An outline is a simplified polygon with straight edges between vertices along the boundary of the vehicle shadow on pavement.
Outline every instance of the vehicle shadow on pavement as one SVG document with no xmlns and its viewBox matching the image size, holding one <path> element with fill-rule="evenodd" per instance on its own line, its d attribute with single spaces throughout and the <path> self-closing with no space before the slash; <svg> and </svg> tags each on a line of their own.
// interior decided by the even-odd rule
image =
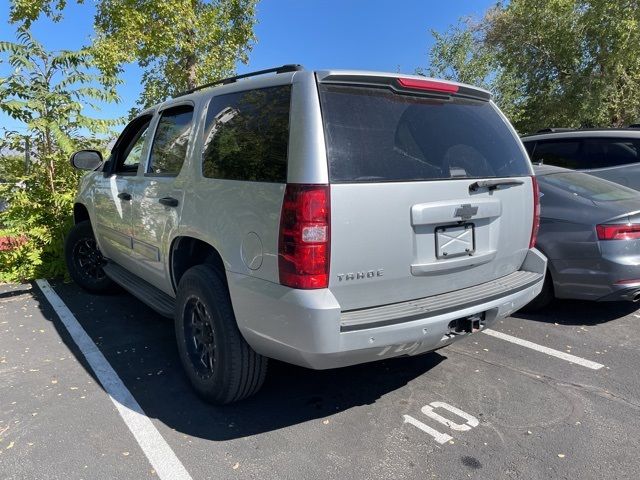
<svg viewBox="0 0 640 480">
<path fill-rule="evenodd" d="M 10 299 L 14 297 L 23 295 L 31 290 L 19 287 L 15 287 L 14 289 L 7 290 L 0 292 L 0 300 L 5 300 Z M 4 286 L 5 289 L 9 287 L 5 286 Z"/>
<path fill-rule="evenodd" d="M 54 283 L 54 288 L 101 351 L 148 416 L 183 434 L 218 441 L 245 437 L 275 430 L 328 416 L 357 406 L 373 404 L 386 394 L 390 394 L 436 366 L 447 357 L 435 352 L 414 357 L 404 357 L 334 370 L 315 371 L 271 360 L 265 385 L 255 396 L 233 405 L 219 407 L 208 404 L 196 395 L 183 372 L 176 347 L 172 321 L 161 317 L 136 299 L 125 293 L 106 295 L 90 295 L 72 284 Z M 54 324 L 61 338 L 87 371 L 97 379 L 63 325 L 35 284 L 32 291 L 39 302 L 43 315 Z"/>
<path fill-rule="evenodd" d="M 600 302 L 573 300 L 555 300 L 551 305 L 537 312 L 526 312 L 520 311 L 514 314 L 512 317 L 547 323 L 557 323 L 563 325 L 595 325 L 608 322 L 623 317 L 632 313 L 640 308 L 640 304 L 629 302 Z"/>
</svg>

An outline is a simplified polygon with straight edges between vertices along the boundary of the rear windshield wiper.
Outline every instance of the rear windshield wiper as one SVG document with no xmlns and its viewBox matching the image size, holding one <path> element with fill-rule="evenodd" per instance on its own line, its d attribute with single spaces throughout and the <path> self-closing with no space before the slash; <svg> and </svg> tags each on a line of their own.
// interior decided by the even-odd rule
<svg viewBox="0 0 640 480">
<path fill-rule="evenodd" d="M 502 180 L 484 180 L 475 182 L 470 185 L 469 188 L 470 191 L 476 191 L 481 188 L 486 188 L 490 191 L 497 189 L 500 186 L 509 186 L 522 185 L 524 182 L 520 180 L 510 179 L 504 179 Z"/>
</svg>

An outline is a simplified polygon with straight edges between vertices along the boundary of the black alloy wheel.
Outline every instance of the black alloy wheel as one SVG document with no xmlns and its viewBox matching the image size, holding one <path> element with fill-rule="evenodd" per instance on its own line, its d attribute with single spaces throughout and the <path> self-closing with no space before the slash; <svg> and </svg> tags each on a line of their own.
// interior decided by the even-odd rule
<svg viewBox="0 0 640 480">
<path fill-rule="evenodd" d="M 102 293 L 114 290 L 115 286 L 114 282 L 106 275 L 103 268 L 107 262 L 100 250 L 96 241 L 91 225 L 89 221 L 84 221 L 78 223 L 72 228 L 67 237 L 65 243 L 65 259 L 68 271 L 72 279 L 80 286 L 84 289 L 93 293 Z"/>
<path fill-rule="evenodd" d="M 85 238 L 78 241 L 74 246 L 73 256 L 77 265 L 79 270 L 86 276 L 96 281 L 100 281 L 106 277 L 102 267 L 107 263 L 99 250 L 95 239 L 91 238 Z"/>
<path fill-rule="evenodd" d="M 193 267 L 186 271 L 179 281 L 176 300 L 175 331 L 179 355 L 186 374 L 197 393 L 204 399 L 212 403 L 220 405 L 232 403 L 248 397 L 257 392 L 265 381 L 268 359 L 254 351 L 245 340 L 238 327 L 223 270 L 208 264 L 201 264 Z"/>
<path fill-rule="evenodd" d="M 187 352 L 196 373 L 203 379 L 209 378 L 215 373 L 216 351 L 216 343 L 214 327 L 210 316 L 205 305 L 197 297 L 192 297 L 186 302 L 184 313 L 184 326 Z"/>
</svg>

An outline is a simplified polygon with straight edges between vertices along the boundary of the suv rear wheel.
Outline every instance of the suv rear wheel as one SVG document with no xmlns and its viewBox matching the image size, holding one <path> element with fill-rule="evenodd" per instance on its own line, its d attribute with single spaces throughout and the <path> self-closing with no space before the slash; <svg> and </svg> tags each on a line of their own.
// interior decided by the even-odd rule
<svg viewBox="0 0 640 480">
<path fill-rule="evenodd" d="M 181 361 L 192 384 L 198 393 L 207 401 L 217 404 L 227 404 L 249 397 L 259 390 L 265 379 L 267 367 L 267 358 L 256 353 L 246 342 L 238 329 L 227 288 L 220 272 L 208 265 L 200 265 L 191 268 L 183 276 L 180 281 L 177 294 L 175 324 L 175 330 Z"/>
<path fill-rule="evenodd" d="M 79 286 L 88 291 L 94 293 L 102 293 L 113 290 L 115 286 L 114 282 L 106 275 L 103 269 L 105 261 L 97 245 L 91 225 L 89 221 L 84 221 L 77 224 L 72 228 L 67 237 L 65 243 L 65 259 L 68 271 L 71 277 Z"/>
</svg>

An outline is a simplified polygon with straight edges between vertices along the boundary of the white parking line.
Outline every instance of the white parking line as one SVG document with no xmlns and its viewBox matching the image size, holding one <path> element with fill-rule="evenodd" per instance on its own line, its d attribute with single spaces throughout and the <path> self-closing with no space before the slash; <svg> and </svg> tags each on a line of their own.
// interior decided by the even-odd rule
<svg viewBox="0 0 640 480">
<path fill-rule="evenodd" d="M 562 359 L 569 362 L 583 366 L 590 369 L 597 370 L 605 367 L 602 364 L 588 360 L 560 351 L 543 346 L 537 344 L 520 338 L 505 334 L 501 332 L 489 329 L 486 329 L 482 332 L 488 335 L 522 346 Z"/>
<path fill-rule="evenodd" d="M 117 409 L 128 428 L 132 433 L 160 479 L 165 480 L 193 480 L 190 475 L 135 399 L 92 340 L 62 300 L 55 292 L 47 281 L 38 279 L 36 282 L 64 325 L 84 356 Z"/>
</svg>

